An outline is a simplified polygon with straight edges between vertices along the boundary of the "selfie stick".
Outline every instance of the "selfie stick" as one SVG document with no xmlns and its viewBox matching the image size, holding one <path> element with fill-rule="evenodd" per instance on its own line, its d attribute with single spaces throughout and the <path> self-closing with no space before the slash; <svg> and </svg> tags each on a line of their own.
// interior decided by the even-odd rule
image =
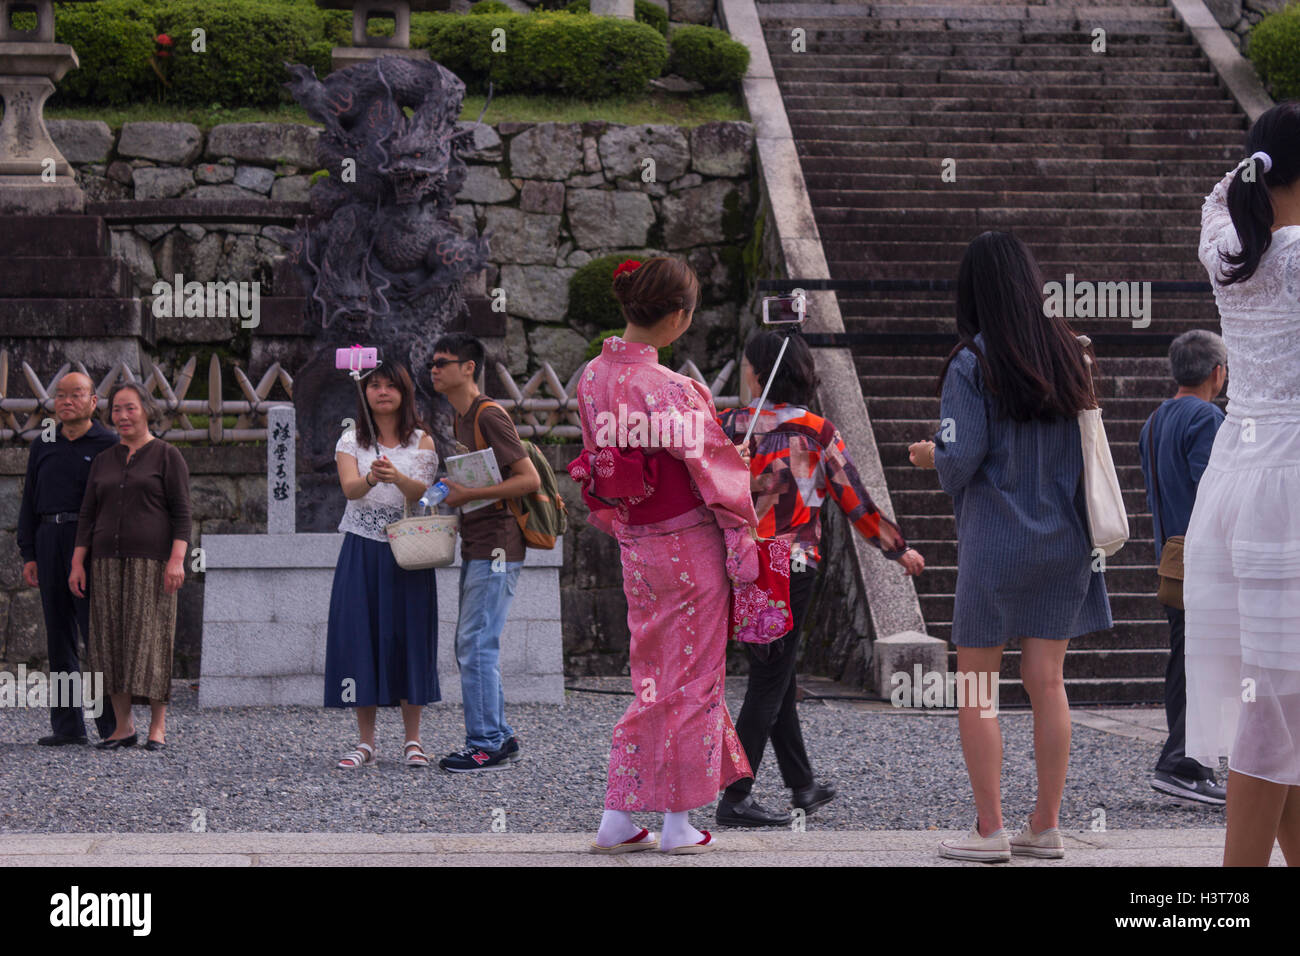
<svg viewBox="0 0 1300 956">
<path fill-rule="evenodd" d="M 348 349 L 336 349 L 336 368 L 348 370 L 351 377 L 355 382 L 359 397 L 359 403 L 368 425 L 371 439 L 378 449 L 378 437 L 360 381 L 366 376 L 360 374 L 360 369 L 369 368 L 368 376 L 381 363 L 377 356 L 377 350 L 372 348 L 364 348 L 358 344 Z"/>
<path fill-rule="evenodd" d="M 743 440 L 742 445 L 747 447 L 770 389 L 771 385 L 775 378 L 782 358 L 790 340 L 789 336 L 784 336 L 782 344 L 764 387 L 754 414 L 751 419 Z M 802 321 L 804 299 L 801 294 L 796 309 L 800 314 L 800 321 Z"/>
</svg>

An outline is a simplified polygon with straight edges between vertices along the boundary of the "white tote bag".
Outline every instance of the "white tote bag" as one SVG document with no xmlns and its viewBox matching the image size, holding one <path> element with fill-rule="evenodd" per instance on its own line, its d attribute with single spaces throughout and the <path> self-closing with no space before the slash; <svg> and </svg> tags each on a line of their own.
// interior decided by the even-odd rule
<svg viewBox="0 0 1300 956">
<path fill-rule="evenodd" d="M 1094 548 L 1109 556 L 1119 551 L 1129 538 L 1129 525 L 1121 490 L 1105 431 L 1100 407 L 1081 411 L 1078 416 L 1083 462 L 1083 475 L 1090 536 Z M 1078 336 L 1079 340 L 1085 348 L 1091 344 L 1087 336 Z M 1091 373 L 1091 357 L 1085 353 L 1085 360 Z"/>
</svg>

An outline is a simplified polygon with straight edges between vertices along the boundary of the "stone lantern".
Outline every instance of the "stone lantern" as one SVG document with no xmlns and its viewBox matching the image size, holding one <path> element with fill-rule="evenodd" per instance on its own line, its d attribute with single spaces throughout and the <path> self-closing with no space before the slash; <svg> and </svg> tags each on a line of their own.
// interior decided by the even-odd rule
<svg viewBox="0 0 1300 956">
<path fill-rule="evenodd" d="M 71 166 L 52 141 L 43 118 L 43 106 L 59 79 L 80 63 L 71 45 L 55 43 L 53 0 L 0 0 L 0 95 L 5 109 L 0 131 L 0 214 L 46 214 L 83 211 L 85 197 L 76 183 Z M 35 13 L 38 22 L 34 30 L 16 30 L 11 20 L 18 13 Z"/>
<path fill-rule="evenodd" d="M 332 50 L 332 66 L 334 70 L 341 70 L 360 62 L 384 56 L 402 56 L 417 59 L 429 59 L 428 50 L 410 49 L 410 21 L 412 12 L 444 11 L 450 9 L 450 0 L 315 0 L 321 9 L 351 9 L 353 13 L 352 47 L 337 47 Z M 368 20 L 378 17 L 391 17 L 395 22 L 394 36 L 390 37 L 367 35 Z"/>
</svg>

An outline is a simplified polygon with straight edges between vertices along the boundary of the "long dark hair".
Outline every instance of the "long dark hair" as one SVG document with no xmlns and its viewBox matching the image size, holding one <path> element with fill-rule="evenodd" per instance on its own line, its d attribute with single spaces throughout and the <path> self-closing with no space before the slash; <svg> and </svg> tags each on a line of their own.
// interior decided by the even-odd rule
<svg viewBox="0 0 1300 956">
<path fill-rule="evenodd" d="M 1248 280 L 1255 272 L 1263 255 L 1271 245 L 1274 211 L 1270 196 L 1270 187 L 1289 187 L 1300 175 L 1300 102 L 1291 101 L 1276 105 L 1260 116 L 1247 135 L 1245 150 L 1248 156 L 1260 151 L 1267 153 L 1272 163 L 1270 170 L 1264 173 L 1262 162 L 1255 162 L 1254 181 L 1244 179 L 1247 166 L 1239 167 L 1227 190 L 1227 204 L 1241 247 L 1240 253 L 1231 254 L 1219 249 L 1220 258 L 1226 266 L 1219 278 L 1221 286 Z"/>
<path fill-rule="evenodd" d="M 819 383 L 812 354 L 805 340 L 798 333 L 789 335 L 789 343 L 768 393 L 768 400 L 775 403 L 789 403 L 805 407 L 812 401 Z M 744 353 L 760 384 L 766 381 L 780 352 L 783 336 L 761 329 L 752 334 L 745 346 Z"/>
<path fill-rule="evenodd" d="M 428 428 L 420 418 L 415 402 L 415 389 L 409 369 L 401 361 L 386 361 L 367 376 L 367 383 L 371 378 L 385 380 L 397 388 L 402 399 L 398 413 L 398 432 L 400 445 L 405 446 L 417 428 L 427 432 Z M 370 435 L 368 409 L 364 407 L 366 382 L 362 382 L 363 387 L 358 399 L 355 436 L 359 447 L 370 449 L 375 436 Z"/>
<path fill-rule="evenodd" d="M 957 296 L 958 344 L 948 356 L 938 380 L 939 393 L 950 365 L 961 349 L 970 349 L 978 359 L 985 383 L 996 402 L 1000 414 L 1015 421 L 1053 421 L 1074 416 L 1095 404 L 1084 350 L 1063 317 L 1047 315 L 1043 303 L 1043 283 L 1037 263 L 1026 244 L 1010 234 L 989 231 L 971 241 L 960 263 Z M 983 332 L 986 355 L 975 343 L 975 335 Z"/>
</svg>

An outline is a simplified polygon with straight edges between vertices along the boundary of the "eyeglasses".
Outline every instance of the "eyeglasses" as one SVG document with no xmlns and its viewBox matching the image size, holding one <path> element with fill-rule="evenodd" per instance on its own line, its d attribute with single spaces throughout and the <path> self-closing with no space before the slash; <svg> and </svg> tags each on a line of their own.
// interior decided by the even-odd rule
<svg viewBox="0 0 1300 956">
<path fill-rule="evenodd" d="M 433 368 L 439 370 L 449 365 L 456 364 L 461 364 L 470 360 L 448 359 L 436 359 L 431 362 Z"/>
</svg>

